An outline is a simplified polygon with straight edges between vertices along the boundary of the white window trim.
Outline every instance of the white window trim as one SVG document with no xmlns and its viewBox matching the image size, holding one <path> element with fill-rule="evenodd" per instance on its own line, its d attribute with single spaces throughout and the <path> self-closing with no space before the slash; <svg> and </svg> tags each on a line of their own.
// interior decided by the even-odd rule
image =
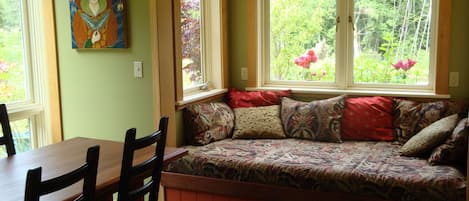
<svg viewBox="0 0 469 201">
<path fill-rule="evenodd" d="M 222 87 L 222 47 L 221 18 L 221 4 L 220 0 L 201 0 L 201 39 L 202 59 L 201 63 L 202 67 L 203 83 L 184 89 L 184 98 L 183 102 L 191 101 L 192 97 L 197 97 L 197 94 L 206 94 L 211 91 L 216 94 Z"/>
<path fill-rule="evenodd" d="M 257 75 L 257 83 L 258 89 L 267 88 L 283 88 L 287 87 L 301 91 L 315 89 L 313 90 L 329 91 L 335 93 L 356 93 L 362 91 L 366 94 L 369 92 L 376 92 L 380 94 L 384 92 L 388 92 L 392 94 L 408 96 L 411 93 L 423 94 L 422 96 L 429 97 L 427 96 L 436 97 L 435 93 L 436 67 L 436 53 L 438 41 L 437 32 L 438 34 L 438 21 L 439 1 L 435 0 L 431 0 L 432 4 L 432 26 L 431 24 L 432 35 L 430 57 L 429 80 L 429 84 L 424 86 L 410 85 L 374 84 L 365 84 L 353 83 L 352 77 L 353 51 L 347 52 L 348 47 L 353 45 L 353 33 L 350 31 L 342 31 L 352 29 L 352 25 L 347 20 L 345 16 L 353 16 L 353 1 L 347 1 L 346 6 L 342 7 L 338 3 L 337 10 L 337 14 L 341 16 L 341 21 L 338 25 L 339 30 L 336 35 L 336 39 L 347 42 L 341 43 L 336 43 L 336 82 L 317 82 L 295 81 L 273 81 L 269 79 L 270 53 L 270 41 L 269 36 L 270 34 L 269 19 L 268 15 L 269 11 L 269 0 L 257 0 L 257 17 L 258 21 L 257 26 L 257 42 L 257 69 L 259 73 Z M 344 65 L 344 69 L 339 67 Z"/>
<path fill-rule="evenodd" d="M 27 94 L 27 100 L 8 104 L 8 109 L 10 121 L 14 121 L 29 118 L 31 121 L 31 141 L 33 148 L 44 146 L 52 143 L 52 135 L 51 133 L 49 97 L 46 95 L 49 93 L 48 86 L 46 58 L 46 51 L 44 51 L 45 43 L 44 18 L 42 12 L 42 1 L 34 1 L 22 0 L 21 4 L 23 12 L 23 36 L 25 40 L 25 63 L 26 67 L 25 72 L 26 82 L 28 83 L 27 87 L 30 94 Z"/>
</svg>

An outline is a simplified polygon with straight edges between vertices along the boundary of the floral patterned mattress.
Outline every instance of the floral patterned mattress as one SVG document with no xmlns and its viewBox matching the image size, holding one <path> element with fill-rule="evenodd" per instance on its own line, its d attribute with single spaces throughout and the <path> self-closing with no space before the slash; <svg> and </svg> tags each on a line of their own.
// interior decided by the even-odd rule
<svg viewBox="0 0 469 201">
<path fill-rule="evenodd" d="M 459 170 L 450 166 L 430 166 L 425 159 L 409 157 L 402 157 L 398 154 L 399 146 L 389 142 L 353 141 L 347 141 L 343 143 L 331 143 L 292 139 L 268 140 L 237 140 L 227 139 L 198 147 L 188 145 L 189 154 L 184 157 L 169 164 L 166 171 L 195 175 L 258 183 L 279 185 L 319 191 L 342 192 L 380 197 L 384 199 L 405 201 L 416 200 L 449 200 L 454 201 L 465 200 L 466 176 Z"/>
</svg>

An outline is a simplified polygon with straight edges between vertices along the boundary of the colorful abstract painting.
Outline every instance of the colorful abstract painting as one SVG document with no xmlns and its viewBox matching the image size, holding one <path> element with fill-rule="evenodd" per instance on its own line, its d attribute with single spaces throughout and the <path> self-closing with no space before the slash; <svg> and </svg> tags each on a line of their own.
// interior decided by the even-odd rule
<svg viewBox="0 0 469 201">
<path fill-rule="evenodd" d="M 127 48 L 126 19 L 126 4 L 125 0 L 70 0 L 70 12 L 72 36 L 72 48 Z"/>
</svg>

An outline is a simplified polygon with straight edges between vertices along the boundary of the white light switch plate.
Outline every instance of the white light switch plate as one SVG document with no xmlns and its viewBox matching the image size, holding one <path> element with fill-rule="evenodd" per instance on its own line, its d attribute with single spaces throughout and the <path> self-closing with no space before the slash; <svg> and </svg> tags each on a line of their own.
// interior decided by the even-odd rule
<svg viewBox="0 0 469 201">
<path fill-rule="evenodd" d="M 449 77 L 449 87 L 458 87 L 459 85 L 459 72 L 450 72 Z"/>
<path fill-rule="evenodd" d="M 142 65 L 143 66 L 141 61 L 135 61 L 133 62 L 134 72 L 134 77 L 137 78 L 142 78 L 143 76 L 143 69 Z"/>
</svg>

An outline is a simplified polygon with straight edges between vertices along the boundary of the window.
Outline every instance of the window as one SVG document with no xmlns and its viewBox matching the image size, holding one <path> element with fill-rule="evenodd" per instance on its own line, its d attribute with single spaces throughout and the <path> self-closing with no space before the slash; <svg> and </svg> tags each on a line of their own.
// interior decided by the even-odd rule
<svg viewBox="0 0 469 201">
<path fill-rule="evenodd" d="M 202 65 L 201 28 L 202 24 L 201 11 L 201 4 L 200 0 L 181 0 L 181 26 L 182 58 L 183 80 L 183 85 L 184 89 L 186 89 L 203 84 L 205 81 L 204 76 L 204 69 Z"/>
<path fill-rule="evenodd" d="M 7 103 L 15 145 L 17 152 L 25 151 L 35 147 L 50 143 L 49 136 L 45 136 L 46 131 L 48 127 L 46 123 L 47 107 L 47 100 L 45 95 L 47 92 L 47 84 L 45 77 L 46 71 L 44 61 L 44 47 L 41 33 L 44 33 L 41 27 L 42 24 L 40 12 L 42 5 L 37 1 L 0 0 L 0 102 Z"/>
<path fill-rule="evenodd" d="M 269 1 L 258 1 L 258 10 L 259 28 L 258 63 L 261 73 L 260 86 L 278 86 L 353 90 L 356 89 L 400 91 L 404 90 L 428 92 L 434 91 L 435 73 L 436 21 L 438 1 L 432 0 L 410 0 L 406 1 L 376 0 L 273 0 Z"/>
<path fill-rule="evenodd" d="M 182 71 L 182 84 L 184 92 L 184 96 L 192 95 L 203 91 L 221 88 L 221 71 L 222 37 L 220 32 L 221 22 L 221 3 L 217 0 L 180 0 L 180 22 L 181 54 L 180 58 Z"/>
</svg>

